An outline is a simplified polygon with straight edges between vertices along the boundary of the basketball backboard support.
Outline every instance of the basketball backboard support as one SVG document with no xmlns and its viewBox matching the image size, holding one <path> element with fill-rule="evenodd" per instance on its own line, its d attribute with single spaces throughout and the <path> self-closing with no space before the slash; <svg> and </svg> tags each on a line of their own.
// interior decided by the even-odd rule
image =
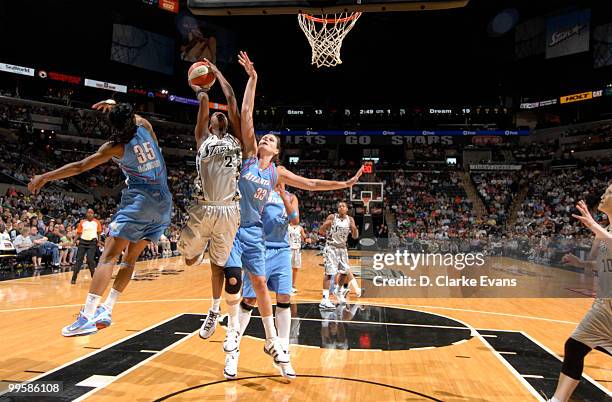
<svg viewBox="0 0 612 402">
<path fill-rule="evenodd" d="M 227 0 L 188 0 L 188 7 L 195 15 L 263 15 L 307 13 L 313 15 L 329 14 L 355 11 L 376 12 L 416 11 L 460 8 L 466 6 L 470 0 L 414 0 L 410 1 L 368 0 L 315 0 L 307 1 L 261 0 L 257 1 Z"/>
</svg>

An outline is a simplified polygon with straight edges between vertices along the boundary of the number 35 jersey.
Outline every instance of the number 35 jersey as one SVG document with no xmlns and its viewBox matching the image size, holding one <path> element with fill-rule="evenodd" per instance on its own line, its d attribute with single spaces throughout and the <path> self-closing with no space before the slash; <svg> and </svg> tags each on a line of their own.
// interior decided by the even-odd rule
<svg viewBox="0 0 612 402">
<path fill-rule="evenodd" d="M 119 166 L 126 177 L 126 182 L 129 188 L 135 185 L 142 185 L 159 186 L 167 188 L 167 175 L 166 166 L 160 148 L 148 130 L 141 126 L 138 126 L 135 134 L 129 143 L 125 144 L 123 157 L 120 159 L 112 157 Z"/>
<path fill-rule="evenodd" d="M 204 201 L 213 202 L 236 202 L 240 197 L 240 193 L 238 185 L 238 181 L 240 176 L 241 146 L 239 142 L 235 137 L 228 133 L 221 138 L 211 134 L 201 144 L 196 157 L 196 164 L 198 175 L 196 182 L 196 196 Z"/>
</svg>

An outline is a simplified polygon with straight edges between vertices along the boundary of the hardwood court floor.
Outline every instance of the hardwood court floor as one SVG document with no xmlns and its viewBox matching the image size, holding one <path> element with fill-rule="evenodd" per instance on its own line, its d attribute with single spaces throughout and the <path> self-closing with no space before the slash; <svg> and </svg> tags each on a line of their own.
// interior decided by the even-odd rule
<svg viewBox="0 0 612 402">
<path fill-rule="evenodd" d="M 55 374 L 66 383 L 80 375 L 89 380 L 76 387 L 85 391 L 64 396 L 66 401 L 84 397 L 89 401 L 150 401 L 165 397 L 171 401 L 419 401 L 521 401 L 538 400 L 538 389 L 549 389 L 556 381 L 560 364 L 554 355 L 562 356 L 564 343 L 591 304 L 591 299 L 359 299 L 359 304 L 326 316 L 318 312 L 322 272 L 322 257 L 306 250 L 298 280 L 299 292 L 292 312 L 301 318 L 291 354 L 298 378 L 289 384 L 278 373 L 262 350 L 261 321 L 254 318 L 241 345 L 239 380 L 230 382 L 223 379 L 224 354 L 220 348 L 226 331 L 220 325 L 211 340 L 201 340 L 195 332 L 210 304 L 210 277 L 208 264 L 186 268 L 179 257 L 138 263 L 136 280 L 131 283 L 115 308 L 112 326 L 91 336 L 62 338 L 60 328 L 72 322 L 84 299 L 90 280 L 88 270 L 83 270 L 76 285 L 70 285 L 69 273 L 65 273 L 0 282 L 0 389 L 6 389 L 9 383 L 41 377 L 63 365 Z M 607 399 L 612 389 L 612 358 L 594 351 L 585 360 L 585 374 L 596 381 L 585 394 Z"/>
</svg>

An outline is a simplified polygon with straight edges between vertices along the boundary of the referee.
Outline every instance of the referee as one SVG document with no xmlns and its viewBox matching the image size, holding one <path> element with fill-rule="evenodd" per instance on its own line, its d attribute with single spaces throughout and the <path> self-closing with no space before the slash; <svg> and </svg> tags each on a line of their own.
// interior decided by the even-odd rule
<svg viewBox="0 0 612 402">
<path fill-rule="evenodd" d="M 88 209 L 86 213 L 86 218 L 78 223 L 76 242 L 77 247 L 76 263 L 73 268 L 73 273 L 71 283 L 75 285 L 78 274 L 81 269 L 85 255 L 87 255 L 87 263 L 93 279 L 96 265 L 95 260 L 95 256 L 100 237 L 102 231 L 102 227 L 99 221 L 94 218 L 94 212 L 92 209 Z"/>
</svg>

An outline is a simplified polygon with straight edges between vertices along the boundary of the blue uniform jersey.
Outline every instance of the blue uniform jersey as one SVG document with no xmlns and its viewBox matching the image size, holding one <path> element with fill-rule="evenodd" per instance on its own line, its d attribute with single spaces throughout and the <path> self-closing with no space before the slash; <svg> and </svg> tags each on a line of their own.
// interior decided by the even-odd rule
<svg viewBox="0 0 612 402">
<path fill-rule="evenodd" d="M 121 159 L 112 158 L 119 166 L 126 177 L 126 182 L 129 187 L 136 185 L 146 185 L 167 187 L 167 174 L 165 162 L 158 144 L 146 128 L 139 126 L 134 136 L 129 143 L 125 144 L 124 149 L 124 154 Z"/>
<path fill-rule="evenodd" d="M 289 247 L 288 236 L 288 227 L 289 221 L 284 204 L 279 194 L 274 190 L 270 195 L 263 209 L 262 218 L 264 233 L 265 244 L 266 248 L 280 248 Z"/>
<path fill-rule="evenodd" d="M 253 157 L 243 161 L 239 183 L 239 188 L 241 196 L 239 203 L 240 205 L 241 227 L 259 226 L 263 227 L 262 216 L 263 209 L 276 184 L 277 177 L 276 168 L 273 162 L 264 170 L 259 170 L 259 162 L 257 157 Z"/>
</svg>

